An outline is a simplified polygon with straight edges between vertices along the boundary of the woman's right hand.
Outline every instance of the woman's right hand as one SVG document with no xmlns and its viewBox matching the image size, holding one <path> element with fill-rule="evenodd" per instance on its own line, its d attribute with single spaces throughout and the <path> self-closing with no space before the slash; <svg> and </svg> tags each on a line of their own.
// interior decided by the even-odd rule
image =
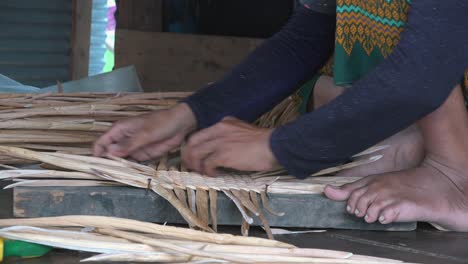
<svg viewBox="0 0 468 264">
<path fill-rule="evenodd" d="M 96 156 L 105 156 L 110 155 L 120 157 L 129 157 L 139 161 L 144 161 L 154 159 L 160 157 L 181 145 L 182 142 L 188 133 L 192 132 L 196 127 L 196 119 L 193 113 L 187 104 L 182 103 L 177 105 L 172 108 L 126 119 L 115 123 L 109 131 L 108 131 L 95 142 L 92 153 Z"/>
</svg>

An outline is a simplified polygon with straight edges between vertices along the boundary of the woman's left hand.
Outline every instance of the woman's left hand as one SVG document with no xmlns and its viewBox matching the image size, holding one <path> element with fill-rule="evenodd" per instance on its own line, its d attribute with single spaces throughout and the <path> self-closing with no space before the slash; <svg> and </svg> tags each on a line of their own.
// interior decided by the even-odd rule
<svg viewBox="0 0 468 264">
<path fill-rule="evenodd" d="M 210 176 L 217 176 L 217 168 L 228 168 L 243 171 L 265 171 L 274 168 L 277 162 L 270 148 L 270 137 L 273 130 L 256 127 L 233 117 L 226 117 L 220 122 L 213 126 L 200 131 L 192 135 L 189 139 L 187 143 L 182 149 L 182 159 L 185 165 L 192 170 Z"/>
</svg>

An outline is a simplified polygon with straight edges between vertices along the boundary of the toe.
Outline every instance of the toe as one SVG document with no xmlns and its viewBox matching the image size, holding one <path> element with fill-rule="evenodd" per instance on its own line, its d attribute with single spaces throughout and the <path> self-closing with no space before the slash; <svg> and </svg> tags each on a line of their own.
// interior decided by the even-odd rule
<svg viewBox="0 0 468 264">
<path fill-rule="evenodd" d="M 330 185 L 327 185 L 325 188 L 324 192 L 326 197 L 332 200 L 339 201 L 343 201 L 349 198 L 350 192 L 341 187 L 334 186 Z"/>
<path fill-rule="evenodd" d="M 379 216 L 380 216 L 383 209 L 389 205 L 393 203 L 393 200 L 387 199 L 379 199 L 381 200 L 376 200 L 369 205 L 365 218 L 366 222 L 371 223 L 373 223 L 379 220 Z"/>
<path fill-rule="evenodd" d="M 385 224 L 389 224 L 394 222 L 398 220 L 398 216 L 400 215 L 400 208 L 399 203 L 391 203 L 393 204 L 389 205 L 382 210 L 378 219 L 380 223 Z"/>
<path fill-rule="evenodd" d="M 337 201 L 344 201 L 348 199 L 353 191 L 362 187 L 366 185 L 370 179 L 371 178 L 367 177 L 352 183 L 346 184 L 340 187 L 329 185 L 326 186 L 324 192 L 327 198 Z"/>
<path fill-rule="evenodd" d="M 353 191 L 350 196 L 348 200 L 347 207 L 348 212 L 349 212 L 356 215 L 356 216 L 360 217 L 364 216 L 361 211 L 357 208 L 357 204 L 360 199 L 367 191 L 367 187 L 363 187 Z"/>
<path fill-rule="evenodd" d="M 375 199 L 377 195 L 377 193 L 371 191 L 373 190 L 369 189 L 357 200 L 356 207 L 356 211 L 360 212 L 357 214 L 355 214 L 359 217 L 362 217 L 367 216 L 367 212 L 370 205 Z"/>
</svg>

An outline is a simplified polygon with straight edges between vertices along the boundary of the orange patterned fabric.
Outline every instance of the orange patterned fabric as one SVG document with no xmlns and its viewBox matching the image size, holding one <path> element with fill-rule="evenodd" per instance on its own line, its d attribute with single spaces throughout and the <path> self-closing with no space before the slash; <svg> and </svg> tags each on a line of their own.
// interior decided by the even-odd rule
<svg viewBox="0 0 468 264">
<path fill-rule="evenodd" d="M 348 55 L 350 55 L 356 43 L 360 43 L 369 57 L 376 48 L 378 48 L 383 57 L 387 57 L 397 45 L 400 39 L 400 33 L 402 32 L 407 21 L 407 16 L 410 6 L 409 0 L 376 0 L 372 1 L 366 0 L 337 0 L 337 18 L 336 41 L 338 45 L 341 45 Z"/>
</svg>

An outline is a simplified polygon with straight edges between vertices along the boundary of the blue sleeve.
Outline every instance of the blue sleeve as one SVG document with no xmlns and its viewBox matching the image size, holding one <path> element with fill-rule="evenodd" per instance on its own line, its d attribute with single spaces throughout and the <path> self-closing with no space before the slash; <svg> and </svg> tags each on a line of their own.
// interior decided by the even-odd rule
<svg viewBox="0 0 468 264">
<path fill-rule="evenodd" d="M 313 10 L 317 12 L 334 15 L 336 12 L 336 0 L 298 0 L 298 3 L 304 6 L 309 9 Z"/>
<path fill-rule="evenodd" d="M 185 100 L 196 116 L 198 128 L 203 128 L 214 124 L 226 116 L 233 116 L 249 122 L 253 121 L 290 95 L 306 80 L 312 77 L 326 62 L 331 56 L 334 48 L 335 16 L 313 11 L 300 5 L 286 26 L 278 33 L 254 51 L 247 59 L 237 66 L 221 80 L 202 89 Z"/>
<path fill-rule="evenodd" d="M 373 71 L 328 105 L 304 116 L 298 120 L 275 130 L 270 143 L 275 156 L 279 161 L 294 176 L 304 178 L 319 170 L 336 165 L 344 161 L 353 155 L 404 129 L 435 110 L 442 105 L 460 79 L 465 69 L 468 69 L 468 40 L 466 36 L 468 25 L 467 13 L 468 9 L 468 1 L 462 0 L 418 0 L 413 1 L 407 26 L 397 47 L 392 54 Z"/>
</svg>

